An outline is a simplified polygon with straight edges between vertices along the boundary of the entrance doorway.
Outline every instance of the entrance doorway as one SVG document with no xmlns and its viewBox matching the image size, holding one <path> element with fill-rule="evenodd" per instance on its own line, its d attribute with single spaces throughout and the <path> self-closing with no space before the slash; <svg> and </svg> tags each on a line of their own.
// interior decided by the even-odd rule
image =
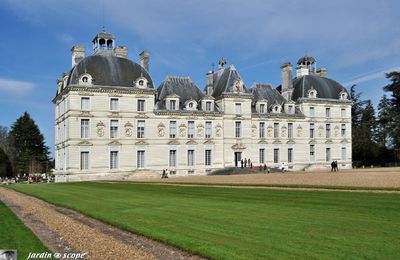
<svg viewBox="0 0 400 260">
<path fill-rule="evenodd" d="M 234 154 L 235 166 L 237 167 L 241 165 L 242 153 L 243 152 L 235 152 Z"/>
</svg>

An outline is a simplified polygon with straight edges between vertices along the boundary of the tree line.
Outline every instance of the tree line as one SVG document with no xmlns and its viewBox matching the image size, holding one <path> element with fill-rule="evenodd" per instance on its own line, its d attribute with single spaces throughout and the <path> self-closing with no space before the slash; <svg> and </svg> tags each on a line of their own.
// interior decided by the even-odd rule
<svg viewBox="0 0 400 260">
<path fill-rule="evenodd" d="M 375 165 L 376 166 L 400 165 L 400 72 L 395 71 L 386 74 L 386 78 L 391 82 L 382 89 L 386 92 L 380 100 L 377 109 L 377 114 L 371 100 L 361 100 L 361 93 L 357 93 L 354 84 L 350 90 L 350 95 L 353 102 L 352 109 L 352 139 L 353 153 L 352 151 L 353 166 L 358 167 Z"/>
<path fill-rule="evenodd" d="M 52 162 L 49 156 L 49 149 L 45 144 L 45 140 L 37 125 L 27 112 L 26 112 L 14 122 L 9 129 L 3 126 L 0 126 L 0 177 L 9 177 L 27 175 L 34 173 L 45 173 L 50 171 L 52 167 Z"/>
</svg>

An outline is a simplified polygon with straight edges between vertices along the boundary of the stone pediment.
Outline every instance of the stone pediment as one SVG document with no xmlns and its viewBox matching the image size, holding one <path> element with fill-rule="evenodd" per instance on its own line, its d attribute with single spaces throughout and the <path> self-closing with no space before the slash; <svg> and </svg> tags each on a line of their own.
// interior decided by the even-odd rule
<svg viewBox="0 0 400 260">
<path fill-rule="evenodd" d="M 316 143 L 317 142 L 313 139 L 309 141 L 309 144 L 315 145 Z"/>
<path fill-rule="evenodd" d="M 326 140 L 325 144 L 332 144 L 334 142 L 330 139 Z"/>
<path fill-rule="evenodd" d="M 211 140 L 207 140 L 203 143 L 206 144 L 213 144 L 215 143 Z"/>
<path fill-rule="evenodd" d="M 81 117 L 93 117 L 93 115 L 88 111 L 81 111 L 79 115 Z"/>
<path fill-rule="evenodd" d="M 279 140 L 275 140 L 274 139 L 273 144 L 280 144 L 283 143 Z"/>
<path fill-rule="evenodd" d="M 170 145 L 179 145 L 180 144 L 179 141 L 175 140 L 172 140 L 167 143 Z"/>
<path fill-rule="evenodd" d="M 124 126 L 125 127 L 133 127 L 133 124 L 128 121 Z"/>
<path fill-rule="evenodd" d="M 76 145 L 81 146 L 90 146 L 94 145 L 90 142 L 86 140 L 84 140 L 80 142 Z"/>
<path fill-rule="evenodd" d="M 287 141 L 287 144 L 295 144 L 296 143 L 293 139 L 289 139 L 291 140 Z"/>
<path fill-rule="evenodd" d="M 198 143 L 197 142 L 193 140 L 190 140 L 185 143 L 188 145 L 197 145 Z"/>
<path fill-rule="evenodd" d="M 340 142 L 343 143 L 349 143 L 349 140 L 348 139 L 344 139 Z"/>
<path fill-rule="evenodd" d="M 265 139 L 261 139 L 258 143 L 259 144 L 268 144 L 268 143 Z"/>
<path fill-rule="evenodd" d="M 109 117 L 121 117 L 119 113 L 120 112 L 112 112 L 107 115 Z"/>
<path fill-rule="evenodd" d="M 108 94 L 109 97 L 122 97 L 122 95 L 118 93 L 113 91 L 113 92 Z"/>
<path fill-rule="evenodd" d="M 134 144 L 137 145 L 148 145 L 148 143 L 146 141 L 142 140 L 138 141 Z"/>
<path fill-rule="evenodd" d="M 146 119 L 149 118 L 146 114 L 142 113 L 138 113 L 135 117 L 136 118 L 142 118 Z"/>
<path fill-rule="evenodd" d="M 109 141 L 108 145 L 122 145 L 119 141 L 115 140 L 114 140 L 110 142 Z"/>
<path fill-rule="evenodd" d="M 247 148 L 246 146 L 241 143 L 237 143 L 233 145 L 232 148 L 232 149 L 237 150 L 243 150 Z"/>
</svg>

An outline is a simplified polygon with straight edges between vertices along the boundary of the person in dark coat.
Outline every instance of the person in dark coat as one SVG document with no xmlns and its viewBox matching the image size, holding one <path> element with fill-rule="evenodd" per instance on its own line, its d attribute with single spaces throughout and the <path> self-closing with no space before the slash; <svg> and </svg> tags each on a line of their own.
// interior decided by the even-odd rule
<svg viewBox="0 0 400 260">
<path fill-rule="evenodd" d="M 244 164 L 243 160 L 242 158 L 240 162 L 241 162 L 241 167 L 242 169 Z"/>
<path fill-rule="evenodd" d="M 246 169 L 247 165 L 247 159 L 245 157 L 244 162 L 244 166 Z"/>
<path fill-rule="evenodd" d="M 335 171 L 335 161 L 332 161 L 331 166 L 331 172 Z"/>
<path fill-rule="evenodd" d="M 263 169 L 264 171 L 264 175 L 266 173 L 267 167 L 265 163 L 264 164 Z"/>
<path fill-rule="evenodd" d="M 338 173 L 338 163 L 339 162 L 335 161 L 335 169 Z"/>
<path fill-rule="evenodd" d="M 248 162 L 248 166 L 251 167 L 251 161 L 249 157 Z"/>
</svg>

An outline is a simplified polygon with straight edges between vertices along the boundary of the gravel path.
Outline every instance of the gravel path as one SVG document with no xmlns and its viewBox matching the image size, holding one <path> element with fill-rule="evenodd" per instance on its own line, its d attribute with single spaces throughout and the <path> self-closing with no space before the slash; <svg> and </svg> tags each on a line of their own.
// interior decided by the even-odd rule
<svg viewBox="0 0 400 260">
<path fill-rule="evenodd" d="M 367 169 L 350 170 L 335 172 L 304 172 L 286 173 L 256 174 L 231 175 L 217 176 L 199 176 L 173 177 L 166 179 L 147 179 L 142 181 L 169 182 L 186 182 L 195 183 L 246 184 L 266 184 L 313 185 L 342 186 L 364 187 L 399 188 L 400 186 L 400 167 L 395 168 Z"/>
<path fill-rule="evenodd" d="M 98 260 L 107 259 L 119 260 L 138 259 L 201 259 L 200 257 L 192 255 L 175 248 L 153 240 L 121 230 L 88 217 L 71 210 L 55 206 L 38 199 L 22 194 L 12 190 L 0 187 L 0 198 L 39 238 L 53 253 L 66 253 L 75 252 L 87 253 L 86 259 L 94 259 Z"/>
</svg>

